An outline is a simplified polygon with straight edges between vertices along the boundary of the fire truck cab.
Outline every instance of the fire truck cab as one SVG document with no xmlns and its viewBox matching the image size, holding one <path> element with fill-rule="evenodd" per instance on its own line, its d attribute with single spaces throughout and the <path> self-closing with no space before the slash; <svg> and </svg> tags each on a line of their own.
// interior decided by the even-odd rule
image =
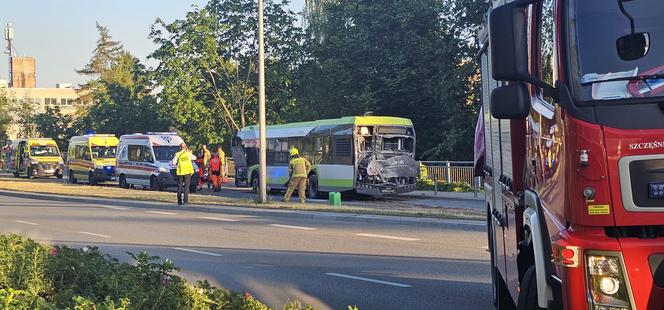
<svg viewBox="0 0 664 310">
<path fill-rule="evenodd" d="M 495 306 L 499 309 L 664 309 L 664 0 L 493 0 L 479 35 L 483 110 L 478 128 L 484 147 L 482 171 L 486 193 L 488 233 Z"/>
</svg>

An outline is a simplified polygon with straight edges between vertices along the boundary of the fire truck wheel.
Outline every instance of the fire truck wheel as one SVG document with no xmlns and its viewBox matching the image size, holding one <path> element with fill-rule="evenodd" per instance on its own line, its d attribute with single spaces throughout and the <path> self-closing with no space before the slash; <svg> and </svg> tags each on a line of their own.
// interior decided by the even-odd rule
<svg viewBox="0 0 664 310">
<path fill-rule="evenodd" d="M 537 286 L 535 265 L 528 268 L 523 277 L 520 288 L 517 310 L 524 310 L 541 309 L 538 307 Z"/>
</svg>

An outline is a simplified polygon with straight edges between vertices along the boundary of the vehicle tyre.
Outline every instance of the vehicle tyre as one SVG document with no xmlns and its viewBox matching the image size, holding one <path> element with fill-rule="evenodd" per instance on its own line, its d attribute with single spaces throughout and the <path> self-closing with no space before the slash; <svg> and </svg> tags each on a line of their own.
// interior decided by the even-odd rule
<svg viewBox="0 0 664 310">
<path fill-rule="evenodd" d="M 56 176 L 57 179 L 62 179 L 64 175 L 64 172 L 59 172 L 61 173 L 57 173 Z"/>
<path fill-rule="evenodd" d="M 254 193 L 259 194 L 260 186 L 260 181 L 258 176 L 256 175 L 258 174 L 254 174 L 252 178 L 252 188 L 254 192 Z"/>
<path fill-rule="evenodd" d="M 16 172 L 13 172 L 13 176 L 16 178 L 19 178 L 20 176 L 20 174 Z"/>
<path fill-rule="evenodd" d="M 34 178 L 33 173 L 33 168 L 34 167 L 30 166 L 29 165 L 27 173 L 27 177 L 28 179 L 32 179 Z"/>
<path fill-rule="evenodd" d="M 312 199 L 316 199 L 319 198 L 320 192 L 319 194 L 318 187 L 318 183 L 317 176 L 313 174 L 311 175 L 310 175 L 308 179 L 307 190 L 307 194 L 308 198 Z"/>
<path fill-rule="evenodd" d="M 127 182 L 126 178 L 124 174 L 121 174 L 119 178 L 119 186 L 124 189 L 128 189 L 129 188 L 129 184 Z"/>
<path fill-rule="evenodd" d="M 538 305 L 537 288 L 536 273 L 535 266 L 531 266 L 526 271 L 521 282 L 519 296 L 518 301 L 517 310 L 528 310 L 541 309 Z"/>
<path fill-rule="evenodd" d="M 97 185 L 97 182 L 94 176 L 94 173 L 90 171 L 88 175 L 89 179 L 88 180 L 89 185 Z"/>
<path fill-rule="evenodd" d="M 75 184 L 77 183 L 77 179 L 75 177 L 74 172 L 73 170 L 69 170 L 68 175 L 68 182 L 71 184 Z"/>
<path fill-rule="evenodd" d="M 162 191 L 162 187 L 159 184 L 156 177 L 154 176 L 153 175 L 150 179 L 150 189 L 156 191 Z"/>
</svg>

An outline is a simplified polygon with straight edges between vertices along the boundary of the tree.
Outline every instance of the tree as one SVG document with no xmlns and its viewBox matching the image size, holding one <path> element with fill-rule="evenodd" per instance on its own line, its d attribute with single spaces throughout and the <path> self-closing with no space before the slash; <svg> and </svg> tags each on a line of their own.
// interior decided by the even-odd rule
<svg viewBox="0 0 664 310">
<path fill-rule="evenodd" d="M 195 8 L 182 20 L 177 20 L 169 24 L 157 19 L 150 36 L 159 47 L 150 57 L 160 62 L 154 73 L 155 83 L 163 88 L 159 96 L 165 116 L 172 121 L 172 125 L 181 131 L 186 138 L 196 143 L 220 143 L 241 128 L 255 122 L 257 106 L 257 3 L 252 0 L 210 0 L 204 8 Z M 278 122 L 294 105 L 294 95 L 291 87 L 301 51 L 302 30 L 295 26 L 296 14 L 286 9 L 288 1 L 276 2 L 268 0 L 265 7 L 266 31 L 266 91 L 268 99 L 268 120 Z"/>
<path fill-rule="evenodd" d="M 12 121 L 10 114 L 10 104 L 9 99 L 7 95 L 6 90 L 0 88 L 0 145 L 4 144 L 8 137 L 7 132 Z"/>
<path fill-rule="evenodd" d="M 96 25 L 99 35 L 96 48 L 93 51 L 93 55 L 88 63 L 81 69 L 75 71 L 80 74 L 97 76 L 102 75 L 107 72 L 118 59 L 123 51 L 123 45 L 118 41 L 113 41 L 108 28 L 101 25 L 97 21 Z"/>
<path fill-rule="evenodd" d="M 10 101 L 10 111 L 13 116 L 14 114 L 14 121 L 17 126 L 19 131 L 16 135 L 20 138 L 31 138 L 37 136 L 37 126 L 35 122 L 36 108 L 31 101 L 23 99 L 18 100 L 14 99 Z"/>
<path fill-rule="evenodd" d="M 137 132 L 156 131 L 162 131 L 166 129 L 166 125 L 159 117 L 156 98 L 151 94 L 152 90 L 147 71 L 137 58 L 126 52 L 122 52 L 117 59 L 99 79 L 94 82 L 96 86 L 93 94 L 94 104 L 90 106 L 85 116 L 77 122 L 78 126 L 88 126 L 77 130 L 84 131 L 90 130 L 101 133 L 110 133 L 118 135 Z"/>
<path fill-rule="evenodd" d="M 297 86 L 298 112 L 291 115 L 293 120 L 359 115 L 371 111 L 378 115 L 391 115 L 413 119 L 418 138 L 417 149 L 422 159 L 472 159 L 472 151 L 475 116 L 478 103 L 473 97 L 473 87 L 470 83 L 475 70 L 468 40 L 472 30 L 465 30 L 476 21 L 461 11 L 475 10 L 475 6 L 467 9 L 459 9 L 483 1 L 477 0 L 426 0 L 396 1 L 384 0 L 374 1 L 351 0 L 347 1 L 320 1 L 319 17 L 315 18 L 317 35 L 310 37 L 306 45 L 311 54 L 298 71 Z M 452 12 L 448 5 L 456 5 L 456 11 Z"/>
<path fill-rule="evenodd" d="M 61 148 L 63 150 L 67 150 L 68 146 L 68 141 L 70 137 L 75 135 L 77 131 L 72 127 L 73 121 L 72 116 L 61 113 L 60 107 L 56 106 L 55 107 L 47 106 L 45 112 L 36 114 L 34 117 L 34 122 L 36 126 L 36 131 L 43 137 L 53 138 Z"/>
</svg>

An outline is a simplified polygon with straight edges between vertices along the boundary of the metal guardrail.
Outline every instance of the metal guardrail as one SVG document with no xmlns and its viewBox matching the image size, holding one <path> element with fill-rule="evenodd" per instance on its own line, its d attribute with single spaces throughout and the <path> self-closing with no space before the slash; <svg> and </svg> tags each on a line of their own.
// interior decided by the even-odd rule
<svg viewBox="0 0 664 310">
<path fill-rule="evenodd" d="M 473 185 L 475 181 L 474 172 L 474 163 L 471 161 L 420 161 L 420 163 L 426 167 L 428 179 L 433 180 L 435 179 L 444 181 L 448 183 L 459 182 L 467 183 Z"/>
</svg>

